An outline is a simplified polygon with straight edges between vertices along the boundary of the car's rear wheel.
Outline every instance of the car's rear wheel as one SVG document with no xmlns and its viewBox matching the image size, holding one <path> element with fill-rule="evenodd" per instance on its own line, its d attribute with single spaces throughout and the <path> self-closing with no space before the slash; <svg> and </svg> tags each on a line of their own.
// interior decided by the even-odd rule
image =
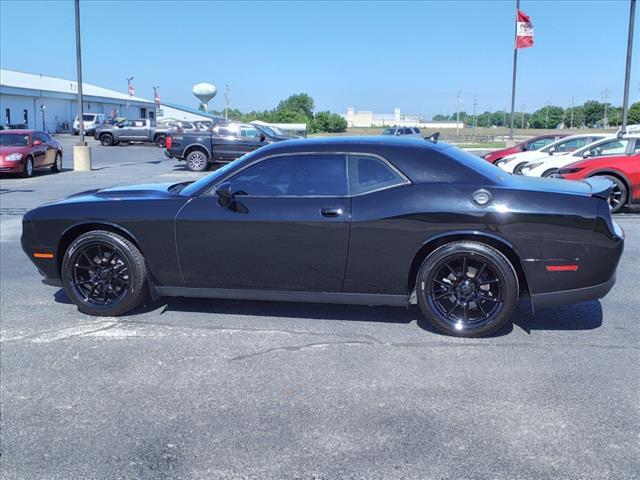
<svg viewBox="0 0 640 480">
<path fill-rule="evenodd" d="M 482 243 L 470 241 L 457 241 L 445 245 L 435 250 L 425 259 L 418 273 L 416 287 L 419 307 L 426 318 L 436 329 L 449 335 L 465 337 L 476 337 L 488 335 L 498 330 L 510 320 L 516 307 L 519 293 L 518 279 L 513 267 L 507 258 L 499 251 Z"/>
<path fill-rule="evenodd" d="M 54 163 L 51 167 L 51 171 L 55 173 L 59 173 L 62 169 L 62 156 L 60 152 L 57 152 L 56 155 Z"/>
<path fill-rule="evenodd" d="M 144 257 L 134 244 L 127 239 L 110 231 L 97 230 L 88 232 L 78 237 L 67 250 L 62 261 L 62 280 L 66 292 L 81 312 L 92 315 L 107 316 L 116 316 L 121 315 L 137 307 L 145 298 L 148 291 L 146 282 L 147 274 Z"/>
<path fill-rule="evenodd" d="M 27 178 L 32 176 L 33 174 L 34 166 L 32 157 L 28 157 L 25 162 L 22 174 L 22 177 Z"/>
<path fill-rule="evenodd" d="M 611 213 L 615 213 L 621 210 L 626 204 L 628 200 L 628 190 L 625 184 L 618 178 L 613 176 L 605 175 L 601 176 L 608 179 L 613 182 L 614 185 L 610 193 L 608 201 L 610 207 Z"/>
<path fill-rule="evenodd" d="M 208 157 L 206 153 L 200 150 L 194 150 L 188 154 L 186 158 L 186 162 L 187 166 L 190 171 L 199 172 L 205 171 L 209 167 L 208 161 Z"/>
<path fill-rule="evenodd" d="M 104 146 L 112 146 L 114 143 L 114 139 L 112 135 L 110 134 L 104 134 L 100 136 L 100 143 Z"/>
<path fill-rule="evenodd" d="M 155 145 L 159 148 L 164 148 L 165 146 L 165 136 L 157 136 L 155 140 Z"/>
<path fill-rule="evenodd" d="M 544 172 L 543 171 L 542 177 L 548 178 L 557 173 L 558 171 L 558 169 L 554 168 L 550 169 L 549 169 Z"/>
</svg>

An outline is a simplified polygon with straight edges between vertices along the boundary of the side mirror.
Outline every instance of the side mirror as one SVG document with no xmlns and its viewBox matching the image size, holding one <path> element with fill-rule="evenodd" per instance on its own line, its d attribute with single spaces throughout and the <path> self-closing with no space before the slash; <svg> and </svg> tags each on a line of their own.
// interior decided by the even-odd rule
<svg viewBox="0 0 640 480">
<path fill-rule="evenodd" d="M 124 124 L 122 123 L 118 123 L 117 126 L 119 128 L 123 128 L 124 126 Z"/>
<path fill-rule="evenodd" d="M 400 136 L 401 135 L 399 131 L 396 131 L 395 136 Z"/>
<path fill-rule="evenodd" d="M 216 188 L 215 192 L 218 197 L 218 204 L 224 208 L 228 208 L 232 204 L 233 200 L 233 195 L 231 192 L 231 182 L 224 182 Z"/>
<path fill-rule="evenodd" d="M 40 140 L 34 140 L 33 142 L 33 146 L 38 146 L 42 144 L 43 142 Z"/>
<path fill-rule="evenodd" d="M 528 151 L 529 149 L 527 145 L 526 144 L 521 147 L 521 151 Z"/>
<path fill-rule="evenodd" d="M 553 155 L 557 151 L 555 147 L 552 147 L 549 151 L 548 153 L 551 155 Z"/>
<path fill-rule="evenodd" d="M 264 142 L 266 140 L 266 136 L 264 134 L 260 134 L 259 139 L 260 137 L 260 142 Z"/>
<path fill-rule="evenodd" d="M 592 152 L 589 150 L 587 150 L 583 152 L 582 156 L 583 158 L 587 158 L 591 156 L 592 156 Z"/>
</svg>

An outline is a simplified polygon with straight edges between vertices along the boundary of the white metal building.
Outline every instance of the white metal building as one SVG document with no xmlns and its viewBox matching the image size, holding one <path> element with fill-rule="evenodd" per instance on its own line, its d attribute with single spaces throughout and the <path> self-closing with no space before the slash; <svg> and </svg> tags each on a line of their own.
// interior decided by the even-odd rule
<svg viewBox="0 0 640 480">
<path fill-rule="evenodd" d="M 33 129 L 40 129 L 52 133 L 68 132 L 72 130 L 72 125 L 77 113 L 77 82 L 60 78 L 1 69 L 0 74 L 0 122 L 4 125 L 11 125 Z M 83 82 L 84 113 L 102 113 L 108 116 L 154 119 L 156 106 L 153 102 L 146 99 L 107 89 Z"/>
<path fill-rule="evenodd" d="M 377 114 L 370 111 L 357 111 L 352 107 L 348 107 L 347 112 L 344 116 L 349 127 L 362 127 L 366 128 L 373 127 L 404 127 L 437 128 L 464 128 L 463 122 L 447 121 L 436 122 L 423 120 L 420 116 L 414 115 L 402 115 L 399 107 L 395 108 L 393 114 Z"/>
<path fill-rule="evenodd" d="M 219 122 L 223 120 L 223 118 L 215 115 L 192 108 L 176 104 L 161 102 L 160 108 L 158 109 L 157 120 L 160 121 L 169 119 L 173 120 L 192 121 L 203 121 L 212 120 Z"/>
</svg>

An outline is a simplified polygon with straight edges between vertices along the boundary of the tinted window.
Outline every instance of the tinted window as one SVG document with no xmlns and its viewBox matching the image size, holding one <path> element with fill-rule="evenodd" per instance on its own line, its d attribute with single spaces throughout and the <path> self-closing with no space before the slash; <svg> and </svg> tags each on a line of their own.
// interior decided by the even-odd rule
<svg viewBox="0 0 640 480">
<path fill-rule="evenodd" d="M 0 146 L 25 146 L 29 145 L 29 135 L 25 134 L 7 133 L 9 134 L 0 134 Z"/>
<path fill-rule="evenodd" d="M 407 181 L 385 162 L 375 157 L 367 156 L 349 155 L 349 176 L 351 191 L 354 195 L 405 183 Z"/>
<path fill-rule="evenodd" d="M 46 143 L 51 139 L 46 134 L 39 132 L 34 132 L 32 135 L 34 141 L 37 140 L 38 140 L 44 143 Z"/>
<path fill-rule="evenodd" d="M 417 128 L 413 128 L 413 132 L 416 134 L 420 134 L 421 133 L 419 129 Z"/>
<path fill-rule="evenodd" d="M 382 135 L 393 135 L 395 134 L 395 130 L 390 128 L 387 128 L 382 131 Z"/>
<path fill-rule="evenodd" d="M 404 130 L 404 134 L 411 135 L 413 133 L 411 129 L 409 128 L 405 128 Z"/>
<path fill-rule="evenodd" d="M 251 127 L 244 127 L 244 126 L 240 128 L 240 136 L 243 137 L 258 137 L 260 136 L 260 132 L 255 128 Z"/>
<path fill-rule="evenodd" d="M 235 193 L 239 191 L 244 192 L 248 195 L 261 196 L 343 196 L 347 194 L 346 158 L 342 155 L 302 155 L 298 156 L 285 156 L 272 158 L 261 161 L 240 172 L 231 179 L 231 191 Z"/>
</svg>

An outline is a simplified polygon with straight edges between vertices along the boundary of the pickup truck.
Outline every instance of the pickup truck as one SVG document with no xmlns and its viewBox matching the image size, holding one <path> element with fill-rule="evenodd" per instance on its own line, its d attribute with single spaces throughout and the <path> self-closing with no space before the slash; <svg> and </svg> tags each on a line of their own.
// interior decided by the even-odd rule
<svg viewBox="0 0 640 480">
<path fill-rule="evenodd" d="M 271 129 L 267 126 L 235 123 L 222 123 L 207 131 L 189 132 L 178 133 L 172 132 L 168 134 L 165 140 L 165 153 L 167 157 L 185 161 L 189 170 L 201 172 L 206 170 L 214 164 L 228 163 L 248 153 L 268 144 L 293 138 Z"/>
<path fill-rule="evenodd" d="M 95 130 L 94 138 L 100 141 L 101 145 L 108 146 L 116 145 L 120 143 L 137 142 L 155 143 L 160 148 L 164 147 L 164 143 L 167 130 L 154 127 L 149 119 L 137 119 L 133 120 L 128 120 L 112 125 L 106 125 Z"/>
</svg>

